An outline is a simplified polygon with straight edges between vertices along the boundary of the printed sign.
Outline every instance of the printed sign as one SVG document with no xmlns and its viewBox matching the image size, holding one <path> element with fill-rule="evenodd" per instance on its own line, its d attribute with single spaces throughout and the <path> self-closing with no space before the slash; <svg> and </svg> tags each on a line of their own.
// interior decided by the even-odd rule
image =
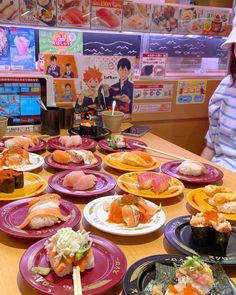
<svg viewBox="0 0 236 295">
<path fill-rule="evenodd" d="M 145 78 L 145 79 L 149 78 L 153 79 L 162 78 L 165 76 L 165 70 L 166 60 L 167 54 L 161 53 L 143 53 L 142 59 L 141 74 L 141 78 Z"/>
<path fill-rule="evenodd" d="M 178 81 L 177 95 L 176 100 L 176 104 L 195 104 L 204 103 L 205 99 L 205 94 L 206 90 L 207 82 L 206 80 L 186 80 L 182 81 Z"/>
<path fill-rule="evenodd" d="M 71 54 L 82 53 L 83 49 L 83 35 L 81 32 L 57 31 L 40 30 L 39 33 L 39 39 L 40 53 L 46 53 L 67 54 Z"/>
<path fill-rule="evenodd" d="M 10 48 L 9 35 L 8 28 L 2 27 L 0 27 L 0 41 L 1 39 L 0 46 L 0 70 L 10 70 Z"/>
<path fill-rule="evenodd" d="M 23 28 L 16 28 L 12 27 L 11 29 L 10 27 L 10 49 L 11 65 L 11 69 L 14 70 L 25 70 L 27 71 L 36 69 L 35 62 L 35 36 L 34 31 L 33 29 Z"/>
<path fill-rule="evenodd" d="M 91 18 L 91 28 L 94 29 L 98 29 L 117 30 L 121 30 L 122 18 L 122 13 L 123 1 L 117 0 L 92 0 L 91 13 L 92 13 Z"/>
<path fill-rule="evenodd" d="M 133 108 L 133 113 L 156 113 L 171 112 L 171 108 L 172 104 L 171 102 L 158 102 L 156 103 L 134 103 Z"/>
<path fill-rule="evenodd" d="M 149 85 L 145 84 L 143 85 L 134 85 L 134 99 L 155 99 L 172 98 L 173 94 L 173 84 L 159 84 Z"/>
<path fill-rule="evenodd" d="M 75 27 L 86 28 L 90 28 L 90 0 L 58 0 L 57 13 L 57 24 L 58 26 L 67 27 Z"/>
<path fill-rule="evenodd" d="M 65 79 L 67 80 L 61 79 L 54 79 L 54 89 L 55 99 L 56 103 L 61 102 L 72 102 L 76 100 L 76 93 L 75 82 L 74 84 L 75 79 Z"/>
</svg>

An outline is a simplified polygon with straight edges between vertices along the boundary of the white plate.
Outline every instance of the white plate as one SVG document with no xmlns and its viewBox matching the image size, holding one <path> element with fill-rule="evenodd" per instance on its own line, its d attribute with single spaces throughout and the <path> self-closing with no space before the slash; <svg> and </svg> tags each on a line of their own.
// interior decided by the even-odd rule
<svg viewBox="0 0 236 295">
<path fill-rule="evenodd" d="M 40 167 L 44 164 L 44 158 L 41 156 L 37 154 L 31 153 L 29 153 L 29 159 L 31 164 L 28 164 L 20 166 L 11 166 L 10 169 L 13 169 L 19 171 L 30 171 L 36 169 Z M 9 169 L 9 167 L 8 166 L 4 166 L 1 168 L 5 169 Z"/>
<path fill-rule="evenodd" d="M 103 208 L 104 202 L 111 202 L 117 198 L 122 196 L 114 195 L 112 196 L 108 196 L 99 198 L 92 201 L 87 204 L 84 209 L 83 214 L 85 218 L 91 225 L 100 230 L 109 233 L 117 235 L 126 236 L 135 236 L 147 234 L 155 231 L 159 229 L 164 223 L 166 218 L 165 214 L 163 210 L 161 210 L 153 216 L 151 222 L 145 223 L 140 224 L 136 227 L 129 228 L 122 224 L 118 224 L 107 222 L 108 214 Z M 157 207 L 157 205 L 147 200 L 145 200 L 149 206 Z"/>
</svg>

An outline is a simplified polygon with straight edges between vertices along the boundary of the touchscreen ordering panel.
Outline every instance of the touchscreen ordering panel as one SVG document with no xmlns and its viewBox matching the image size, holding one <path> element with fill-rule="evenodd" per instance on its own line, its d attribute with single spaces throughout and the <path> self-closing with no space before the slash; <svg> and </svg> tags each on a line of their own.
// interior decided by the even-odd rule
<svg viewBox="0 0 236 295">
<path fill-rule="evenodd" d="M 9 118 L 8 123 L 10 125 L 39 124 L 41 120 L 41 110 L 38 102 L 41 98 L 42 92 L 42 87 L 44 88 L 41 82 L 40 78 L 4 78 L 0 77 L 0 116 L 4 116 Z"/>
</svg>

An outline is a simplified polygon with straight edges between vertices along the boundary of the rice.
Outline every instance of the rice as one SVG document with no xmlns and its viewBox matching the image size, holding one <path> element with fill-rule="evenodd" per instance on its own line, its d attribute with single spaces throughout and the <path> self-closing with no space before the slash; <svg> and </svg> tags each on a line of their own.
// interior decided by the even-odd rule
<svg viewBox="0 0 236 295">
<path fill-rule="evenodd" d="M 58 222 L 58 218 L 57 217 L 53 217 L 47 216 L 45 217 L 34 217 L 29 224 L 30 228 L 35 229 L 39 229 L 45 227 L 49 227 L 53 225 Z"/>
</svg>

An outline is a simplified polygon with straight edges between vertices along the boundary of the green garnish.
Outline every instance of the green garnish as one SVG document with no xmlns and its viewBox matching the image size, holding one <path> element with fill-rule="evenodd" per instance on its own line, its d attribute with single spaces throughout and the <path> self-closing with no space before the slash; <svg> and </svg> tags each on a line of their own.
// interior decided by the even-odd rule
<svg viewBox="0 0 236 295">
<path fill-rule="evenodd" d="M 204 264 L 205 263 L 201 260 L 200 256 L 195 256 L 191 257 L 186 257 L 186 258 L 182 264 L 180 265 L 181 269 L 182 267 L 185 268 L 197 269 L 202 267 Z"/>
<path fill-rule="evenodd" d="M 41 275 L 45 275 L 44 276 L 48 275 L 48 274 L 51 270 L 51 268 L 47 267 L 32 267 L 32 271 Z"/>
</svg>

